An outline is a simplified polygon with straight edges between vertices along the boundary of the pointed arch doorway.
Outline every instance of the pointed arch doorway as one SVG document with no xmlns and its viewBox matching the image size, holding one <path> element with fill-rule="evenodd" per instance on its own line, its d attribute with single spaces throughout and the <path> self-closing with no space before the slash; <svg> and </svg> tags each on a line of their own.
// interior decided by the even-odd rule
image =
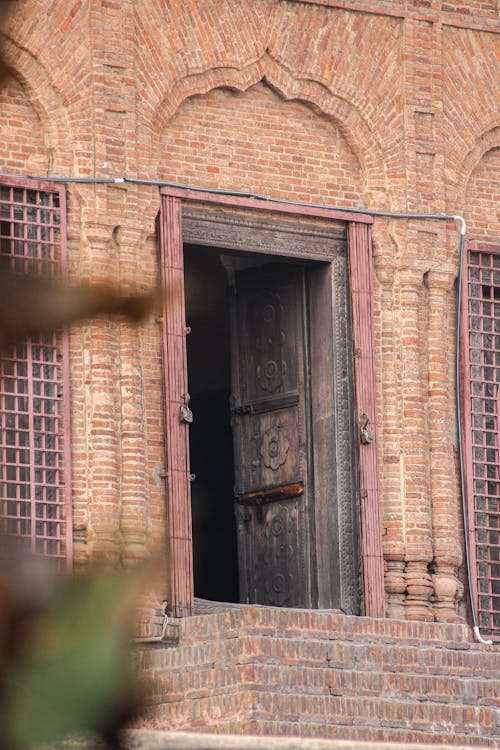
<svg viewBox="0 0 500 750">
<path fill-rule="evenodd" d="M 209 598 L 282 606 L 342 609 L 347 612 L 382 615 L 383 597 L 380 513 L 376 483 L 376 441 L 360 445 L 358 413 L 374 427 L 373 353 L 371 347 L 371 299 L 369 219 L 335 211 L 268 203 L 264 212 L 260 201 L 162 188 L 161 240 L 163 281 L 170 293 L 164 316 L 170 610 L 176 617 L 192 613 L 194 592 Z M 191 433 L 191 464 L 189 457 L 189 429 Z"/>
</svg>

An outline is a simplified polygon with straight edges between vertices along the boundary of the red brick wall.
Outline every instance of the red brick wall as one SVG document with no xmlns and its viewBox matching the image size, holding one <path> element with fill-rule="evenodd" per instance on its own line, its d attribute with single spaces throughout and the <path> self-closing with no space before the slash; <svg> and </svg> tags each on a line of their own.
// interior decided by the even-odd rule
<svg viewBox="0 0 500 750">
<path fill-rule="evenodd" d="M 261 82 L 245 92 L 216 89 L 203 96 L 191 97 L 183 103 L 170 122 L 162 140 L 161 178 L 189 184 L 246 191 L 310 202 L 355 206 L 360 194 L 360 169 L 356 156 L 334 123 L 299 102 L 286 102 Z"/>
<path fill-rule="evenodd" d="M 442 6 L 443 10 L 452 12 L 470 15 L 488 15 L 494 18 L 497 13 L 498 7 L 496 0 L 469 0 L 468 2 L 454 1 L 446 0 Z"/>
<path fill-rule="evenodd" d="M 497 212 L 484 202 L 484 196 L 476 195 L 473 186 L 477 170 L 489 168 L 479 166 L 483 158 L 489 159 L 487 153 L 498 146 L 498 98 L 495 92 L 498 88 L 498 64 L 496 60 L 498 52 L 498 35 L 450 27 L 445 30 L 443 37 L 443 55 L 447 73 L 444 86 L 444 104 L 446 116 L 445 132 L 448 136 L 445 177 L 447 184 L 448 199 L 467 219 L 471 236 L 475 239 L 476 224 L 479 231 L 478 238 L 488 234 L 494 237 L 500 235 L 500 222 Z M 498 188 L 493 187 L 490 198 L 494 202 L 498 200 Z"/>
<path fill-rule="evenodd" d="M 465 213 L 471 237 L 497 239 L 500 235 L 497 180 L 500 140 L 498 87 L 498 10 L 491 0 L 462 3 L 440 0 L 329 0 L 293 2 L 270 0 L 200 0 L 195 3 L 113 1 L 102 3 L 44 0 L 22 5 L 10 23 L 4 52 L 18 79 L 4 91 L 0 111 L 0 171 L 102 178 L 130 176 L 265 193 L 293 199 L 354 206 L 360 200 L 371 209 Z M 463 547 L 457 482 L 452 354 L 457 235 L 453 223 L 376 219 L 374 228 L 375 320 L 380 458 L 389 613 L 396 617 L 447 620 L 462 616 Z M 118 322 L 83 325 L 72 335 L 73 448 L 76 558 L 82 565 L 90 554 L 128 563 L 147 554 L 148 545 L 162 545 L 165 528 L 165 462 L 159 329 L 153 320 L 138 331 Z M 69 186 L 69 252 L 72 277 L 118 278 L 125 286 L 148 287 L 158 276 L 153 224 L 160 204 L 156 187 L 126 184 Z M 151 611 L 168 593 L 161 582 Z"/>
</svg>

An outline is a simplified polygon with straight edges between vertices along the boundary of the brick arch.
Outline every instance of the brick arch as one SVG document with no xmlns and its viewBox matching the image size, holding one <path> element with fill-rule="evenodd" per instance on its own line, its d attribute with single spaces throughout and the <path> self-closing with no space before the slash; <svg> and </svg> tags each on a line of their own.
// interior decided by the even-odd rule
<svg viewBox="0 0 500 750">
<path fill-rule="evenodd" d="M 473 233 L 475 238 L 500 237 L 500 217 L 498 213 L 498 172 L 500 168 L 500 125 L 484 133 L 482 137 L 478 139 L 474 148 L 470 151 L 462 162 L 460 182 L 458 190 L 459 201 L 469 227 L 469 233 Z"/>
<path fill-rule="evenodd" d="M 242 93 L 222 88 L 214 89 L 204 95 L 186 100 L 171 120 L 162 140 L 160 177 L 182 183 L 195 184 L 205 187 L 265 194 L 284 199 L 353 206 L 362 193 L 362 171 L 356 156 L 334 122 L 323 116 L 323 122 L 311 108 L 299 101 L 285 102 L 262 81 Z"/>
<path fill-rule="evenodd" d="M 387 208 L 388 185 L 382 148 L 368 122 L 354 105 L 332 92 L 323 84 L 309 78 L 295 78 L 282 66 L 266 54 L 258 61 L 238 69 L 232 67 L 224 68 L 214 68 L 178 81 L 159 104 L 153 117 L 152 136 L 152 154 L 160 154 L 162 141 L 175 114 L 187 99 L 197 95 L 207 94 L 214 89 L 225 88 L 242 93 L 262 82 L 277 93 L 280 98 L 288 102 L 299 102 L 327 120 L 338 129 L 356 158 L 362 177 L 362 197 L 374 208 Z"/>
<path fill-rule="evenodd" d="M 49 73 L 41 63 L 30 53 L 9 37 L 1 34 L 2 51 L 3 57 L 15 80 L 40 121 L 45 139 L 45 147 L 48 161 L 47 168 L 56 171 L 67 171 L 72 172 L 74 168 L 74 155 L 69 134 L 69 126 L 66 112 L 59 95 L 51 83 Z"/>
<path fill-rule="evenodd" d="M 312 107 L 319 115 L 328 117 L 334 122 L 355 154 L 362 170 L 364 188 L 369 195 L 371 208 L 387 208 L 386 194 L 389 187 L 385 179 L 384 159 L 381 145 L 369 123 L 354 105 L 345 98 L 334 93 L 322 83 L 310 78 L 291 76 L 285 67 L 277 63 L 269 54 L 263 58 L 264 80 L 287 101 L 301 101 Z"/>
</svg>

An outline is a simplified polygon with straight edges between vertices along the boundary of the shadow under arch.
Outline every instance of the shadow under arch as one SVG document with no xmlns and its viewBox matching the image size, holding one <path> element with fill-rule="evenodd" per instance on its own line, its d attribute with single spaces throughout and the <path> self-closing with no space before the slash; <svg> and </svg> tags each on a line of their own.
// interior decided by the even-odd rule
<svg viewBox="0 0 500 750">
<path fill-rule="evenodd" d="M 462 161 L 460 167 L 455 191 L 453 196 L 459 209 L 464 209 L 466 205 L 466 199 L 468 186 L 473 172 L 487 153 L 496 148 L 500 148 L 500 124 L 486 131 L 480 136 L 476 140 L 474 147 L 468 152 Z"/>
<path fill-rule="evenodd" d="M 70 131 L 67 112 L 62 102 L 61 97 L 51 82 L 47 69 L 26 49 L 19 45 L 16 41 L 4 34 L 0 34 L 0 40 L 4 61 L 14 79 L 20 84 L 29 102 L 40 119 L 47 142 L 47 149 L 50 169 L 59 172 L 67 172 L 72 174 L 75 166 L 75 155 L 69 135 Z"/>
</svg>

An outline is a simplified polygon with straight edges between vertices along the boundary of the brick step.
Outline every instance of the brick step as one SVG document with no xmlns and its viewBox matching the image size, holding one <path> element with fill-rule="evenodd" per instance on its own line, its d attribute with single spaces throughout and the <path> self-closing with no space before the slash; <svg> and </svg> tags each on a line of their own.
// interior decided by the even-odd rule
<svg viewBox="0 0 500 750">
<path fill-rule="evenodd" d="M 283 693 L 294 694 L 345 696 L 378 696 L 386 698 L 401 698 L 414 700 L 466 705 L 500 706 L 500 686 L 498 680 L 473 677 L 465 678 L 453 675 L 424 675 L 406 672 L 385 672 L 373 670 L 345 669 L 335 669 L 323 667 L 310 668 L 259 664 L 245 667 L 242 676 L 245 685 L 259 691 L 279 689 Z"/>
<path fill-rule="evenodd" d="M 221 638 L 234 638 L 243 632 L 247 635 L 307 639 L 313 632 L 316 639 L 328 641 L 334 640 L 355 641 L 362 639 L 366 642 L 405 643 L 412 645 L 441 645 L 446 642 L 453 649 L 487 648 L 473 642 L 471 631 L 466 625 L 404 621 L 358 617 L 322 610 L 308 610 L 239 605 L 230 605 L 230 609 L 212 614 L 200 615 L 178 621 L 180 642 L 186 644 Z"/>
<path fill-rule="evenodd" d="M 480 645 L 473 643 L 471 630 L 468 626 L 461 624 L 429 623 L 425 622 L 367 618 L 347 615 L 319 610 L 305 610 L 263 607 L 248 608 L 240 610 L 240 625 L 246 634 L 308 638 L 312 632 L 317 639 L 326 640 L 338 639 L 349 641 L 358 641 L 363 638 L 366 642 L 406 643 L 416 645 L 448 643 L 451 648 L 466 649 Z"/>
<path fill-rule="evenodd" d="M 379 741 L 420 742 L 499 747 L 500 729 L 496 724 L 495 713 L 471 707 L 459 712 L 447 706 L 433 704 L 429 706 L 402 701 L 335 698 L 326 700 L 319 697 L 261 694 L 250 691 L 233 691 L 230 695 L 184 700 L 147 708 L 137 725 L 143 727 L 177 729 L 188 728 L 221 733 L 243 731 L 250 733 L 283 736 L 321 737 L 341 739 Z M 251 721 L 244 718 L 251 711 Z M 282 716 L 278 722 L 274 716 Z"/>
<path fill-rule="evenodd" d="M 212 665 L 223 660 L 225 664 L 237 662 L 241 646 L 238 638 L 224 638 L 220 637 L 206 640 L 202 638 L 192 643 L 181 642 L 175 646 L 163 646 L 155 647 L 140 645 L 135 647 L 133 651 L 135 662 L 140 665 L 141 670 L 158 669 L 189 669 Z"/>
<path fill-rule="evenodd" d="M 277 688 L 284 693 L 315 695 L 406 697 L 418 701 L 426 701 L 468 705 L 493 706 L 498 705 L 500 688 L 497 680 L 449 675 L 425 675 L 407 672 L 389 672 L 377 671 L 372 664 L 369 669 L 342 669 L 327 667 L 311 667 L 256 664 L 239 666 L 214 666 L 177 670 L 166 668 L 143 674 L 145 701 L 150 704 L 225 694 L 243 686 L 248 689 L 266 692 Z"/>
<path fill-rule="evenodd" d="M 278 715 L 282 721 L 299 722 L 303 725 L 328 723 L 334 726 L 351 725 L 361 725 L 370 731 L 372 727 L 409 730 L 450 735 L 459 734 L 476 734 L 482 737 L 495 738 L 500 743 L 500 716 L 497 708 L 483 706 L 466 706 L 410 700 L 405 700 L 401 698 L 365 697 L 316 696 L 285 694 L 278 690 L 274 692 L 267 691 L 257 694 L 252 719 L 262 721 L 272 720 Z"/>
<path fill-rule="evenodd" d="M 486 747 L 499 748 L 498 738 L 479 733 L 443 732 L 438 731 L 434 732 L 421 731 L 416 729 L 405 729 L 386 727 L 344 725 L 333 725 L 326 720 L 317 724 L 268 720 L 260 720 L 240 723 L 234 722 L 221 725 L 218 733 L 244 733 L 262 736 L 285 737 L 295 737 L 372 742 L 388 742 L 449 745 Z"/>
<path fill-rule="evenodd" d="M 213 695 L 196 699 L 192 698 L 155 704 L 146 706 L 141 713 L 141 717 L 133 723 L 135 727 L 152 728 L 168 728 L 169 730 L 194 729 L 202 730 L 208 728 L 212 731 L 225 723 L 236 722 L 247 716 L 250 712 L 254 703 L 254 696 L 250 691 L 234 689 L 223 695 Z"/>
<path fill-rule="evenodd" d="M 297 639 L 309 641 L 312 633 L 317 642 L 362 642 L 368 645 L 384 644 L 391 645 L 407 645 L 423 648 L 429 647 L 464 650 L 495 652 L 495 648 L 474 643 L 470 629 L 466 625 L 417 622 L 365 618 L 329 613 L 318 610 L 302 610 L 261 607 L 242 607 L 211 615 L 203 615 L 175 621 L 180 638 L 173 648 L 204 645 L 237 641 L 242 633 L 249 637 Z"/>
<path fill-rule="evenodd" d="M 212 667 L 186 670 L 172 670 L 166 669 L 143 675 L 142 680 L 144 687 L 142 692 L 144 699 L 148 704 L 177 701 L 187 699 L 195 699 L 228 693 L 241 689 L 243 684 L 241 678 L 241 669 L 229 665 L 224 668 L 216 668 Z M 248 689 L 245 684 L 244 689 Z"/>
<path fill-rule="evenodd" d="M 466 627 L 348 617 L 330 613 L 262 608 L 237 608 L 227 612 L 190 618 L 178 622 L 179 640 L 174 646 L 135 646 L 136 664 L 145 681 L 146 717 L 149 726 L 172 729 L 197 729 L 210 732 L 251 731 L 300 736 L 425 742 L 500 747 L 500 712 L 499 697 L 500 650 L 473 642 Z"/>
<path fill-rule="evenodd" d="M 497 678 L 500 671 L 500 650 L 491 648 L 487 652 L 481 649 L 457 650 L 449 648 L 445 645 L 428 647 L 418 645 L 378 643 L 367 643 L 363 641 L 318 640 L 316 637 L 304 639 L 281 637 L 271 637 L 245 636 L 240 639 L 241 648 L 239 658 L 242 663 L 260 663 L 310 667 L 317 666 L 328 666 L 334 668 L 342 668 L 355 665 L 360 669 L 368 669 L 375 668 L 384 671 L 408 671 L 420 674 L 453 674 L 459 676 L 473 676 L 478 673 L 485 677 Z"/>
</svg>

